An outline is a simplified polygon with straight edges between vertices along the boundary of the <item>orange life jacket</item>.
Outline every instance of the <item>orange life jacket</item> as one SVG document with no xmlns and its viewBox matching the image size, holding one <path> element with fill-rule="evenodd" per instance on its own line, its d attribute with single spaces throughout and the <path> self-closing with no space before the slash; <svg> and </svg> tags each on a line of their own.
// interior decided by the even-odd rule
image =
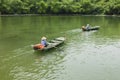
<svg viewBox="0 0 120 80">
<path fill-rule="evenodd" d="M 44 45 L 40 44 L 36 44 L 38 45 L 33 46 L 39 49 L 43 49 L 44 47 Z"/>
<path fill-rule="evenodd" d="M 37 47 L 40 49 L 43 49 L 44 47 L 45 46 L 41 44 Z"/>
</svg>

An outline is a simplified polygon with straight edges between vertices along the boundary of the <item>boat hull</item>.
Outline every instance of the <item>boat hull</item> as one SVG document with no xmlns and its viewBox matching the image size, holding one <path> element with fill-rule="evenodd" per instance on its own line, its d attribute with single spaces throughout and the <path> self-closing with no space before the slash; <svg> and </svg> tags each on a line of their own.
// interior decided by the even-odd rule
<svg viewBox="0 0 120 80">
<path fill-rule="evenodd" d="M 92 27 L 88 29 L 86 29 L 82 28 L 83 31 L 90 31 L 95 30 L 99 30 L 99 26 L 94 26 L 96 27 Z"/>
<path fill-rule="evenodd" d="M 45 51 L 43 50 L 48 50 L 54 48 L 59 45 L 63 43 L 64 43 L 65 39 L 64 37 L 60 37 L 56 38 L 48 42 L 48 45 L 46 47 L 42 48 L 37 47 L 36 45 L 41 45 L 39 44 L 35 44 L 33 47 L 34 50 Z"/>
</svg>

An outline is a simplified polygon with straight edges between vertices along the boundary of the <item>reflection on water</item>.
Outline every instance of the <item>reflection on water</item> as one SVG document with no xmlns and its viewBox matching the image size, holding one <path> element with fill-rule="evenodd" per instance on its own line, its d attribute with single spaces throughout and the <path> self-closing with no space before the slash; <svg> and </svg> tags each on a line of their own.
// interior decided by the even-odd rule
<svg viewBox="0 0 120 80">
<path fill-rule="evenodd" d="M 94 80 L 92 79 L 99 80 L 120 80 L 119 74 L 120 72 L 120 63 L 119 65 L 120 58 L 120 28 L 119 24 L 120 25 L 118 21 L 114 22 L 116 20 L 119 20 L 119 18 L 103 17 L 92 17 L 86 16 L 88 17 L 81 16 L 83 17 L 77 16 L 58 16 L 54 16 L 48 17 L 45 16 L 41 17 L 13 17 L 16 21 L 14 22 L 11 21 L 11 17 L 5 18 L 0 21 L 0 23 L 3 22 L 2 25 L 0 29 L 4 29 L 0 31 L 0 52 L 0 78 L 3 80 Z M 39 43 L 40 38 L 43 34 L 47 35 L 48 39 L 49 40 L 56 37 L 64 35 L 66 38 L 66 43 L 52 50 L 43 52 L 37 52 L 33 50 L 31 46 L 35 43 Z M 90 23 L 93 25 L 101 25 L 100 30 L 96 31 L 83 32 L 80 28 L 83 24 L 87 24 L 85 23 Z M 39 22 L 44 23 L 39 25 Z M 2 21 L 5 19 L 6 23 Z M 11 24 L 16 23 L 15 26 Z M 3 24 L 5 26 L 5 30 L 3 26 Z M 114 26 L 118 26 L 115 29 Z M 6 25 L 9 24 L 11 25 Z M 11 27 L 10 29 L 8 28 Z"/>
<path fill-rule="evenodd" d="M 74 79 L 79 80 L 79 79 L 86 80 L 90 80 L 94 79 L 101 80 L 115 80 L 113 79 L 119 80 L 120 78 L 118 74 L 119 74 L 120 68 L 120 64 L 118 64 L 120 60 L 119 56 L 120 48 L 120 40 L 118 39 L 114 40 L 109 38 L 103 38 L 95 36 L 97 32 L 98 31 L 88 32 L 77 32 L 71 35 L 74 37 L 71 37 L 70 33 L 73 33 L 73 31 L 78 30 L 76 29 L 71 31 L 67 31 L 66 33 L 68 41 L 65 42 L 67 42 L 64 46 L 63 51 L 57 51 L 56 49 L 52 51 L 48 52 L 34 52 L 35 60 L 34 58 L 34 63 L 30 64 L 28 65 L 30 66 L 19 65 L 21 66 L 16 66 L 10 71 L 10 75 L 13 76 L 14 76 L 14 80 L 33 80 L 31 79 L 40 80 L 38 79 L 47 80 L 62 80 L 60 79 L 66 80 L 70 80 Z M 97 37 L 96 39 L 94 38 Z M 57 47 L 60 48 L 62 47 Z M 42 54 L 39 54 L 40 53 Z"/>
<path fill-rule="evenodd" d="M 61 76 L 64 77 L 64 80 L 70 80 L 74 79 L 79 80 L 79 79 L 86 80 L 90 80 L 94 79 L 99 80 L 112 80 L 116 79 L 119 80 L 120 78 L 118 75 L 120 70 L 120 64 L 118 64 L 120 59 L 119 57 L 120 49 L 120 41 L 119 39 L 115 40 L 106 38 L 94 38 L 98 36 L 95 36 L 96 33 L 90 32 L 87 32 L 83 33 L 79 34 L 81 35 L 76 34 L 76 36 L 72 37 L 72 38 L 68 45 L 66 46 L 70 46 L 66 49 L 65 53 L 66 51 L 69 55 L 66 56 L 65 59 L 66 60 L 64 64 L 65 68 L 66 67 L 64 71 L 66 72 L 66 76 Z"/>
</svg>

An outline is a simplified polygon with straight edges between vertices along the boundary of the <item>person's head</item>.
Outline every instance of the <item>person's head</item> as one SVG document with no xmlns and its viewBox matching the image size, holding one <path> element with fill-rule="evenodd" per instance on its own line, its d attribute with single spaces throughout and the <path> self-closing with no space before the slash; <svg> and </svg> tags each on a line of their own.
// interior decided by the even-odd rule
<svg viewBox="0 0 120 80">
<path fill-rule="evenodd" d="M 86 25 L 89 26 L 89 24 Z"/>
<path fill-rule="evenodd" d="M 41 39 L 42 40 L 46 40 L 47 38 L 43 36 Z"/>
</svg>

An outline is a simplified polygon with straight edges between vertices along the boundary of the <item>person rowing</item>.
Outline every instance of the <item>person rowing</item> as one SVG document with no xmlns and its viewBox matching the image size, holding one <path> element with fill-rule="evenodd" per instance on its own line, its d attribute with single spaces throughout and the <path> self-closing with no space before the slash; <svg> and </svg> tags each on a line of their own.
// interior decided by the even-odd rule
<svg viewBox="0 0 120 80">
<path fill-rule="evenodd" d="M 48 44 L 46 38 L 47 40 L 47 38 L 43 36 L 41 39 L 41 44 L 45 47 L 47 47 Z"/>
<path fill-rule="evenodd" d="M 43 36 L 41 39 L 41 42 L 38 44 L 34 45 L 33 49 L 34 47 L 34 50 L 38 50 L 37 49 L 43 50 L 45 46 L 46 48 L 48 44 L 46 40 L 47 38 Z"/>
<path fill-rule="evenodd" d="M 85 30 L 89 30 L 90 29 L 90 25 L 88 23 L 86 26 L 82 26 L 82 29 Z"/>
<path fill-rule="evenodd" d="M 87 29 L 90 29 L 90 25 L 88 23 L 85 28 L 85 29 L 89 30 Z"/>
<path fill-rule="evenodd" d="M 90 28 L 90 24 L 87 24 L 85 28 L 87 29 L 85 30 L 89 30 Z"/>
</svg>

